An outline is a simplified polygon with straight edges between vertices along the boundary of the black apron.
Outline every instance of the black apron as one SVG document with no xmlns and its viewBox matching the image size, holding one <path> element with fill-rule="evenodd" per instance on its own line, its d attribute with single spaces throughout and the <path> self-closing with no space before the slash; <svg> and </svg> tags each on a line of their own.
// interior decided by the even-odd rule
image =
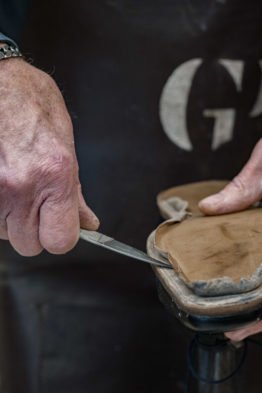
<svg viewBox="0 0 262 393">
<path fill-rule="evenodd" d="M 0 31 L 8 36 L 14 40 L 19 39 L 19 36 L 21 36 L 21 30 L 23 29 L 26 18 L 31 4 L 31 0 L 1 0 L 0 5 Z"/>
<path fill-rule="evenodd" d="M 86 200 L 101 220 L 100 231 L 143 250 L 150 232 L 156 227 L 160 219 L 155 200 L 156 194 L 167 187 L 200 180 L 232 178 L 241 169 L 262 133 L 262 91 L 262 1 L 219 0 L 176 0 L 120 0 L 60 1 L 40 1 L 35 2 L 20 44 L 26 55 L 35 59 L 35 64 L 53 75 L 62 90 L 73 120 L 81 180 Z M 157 299 L 153 273 L 149 267 L 102 250 L 81 241 L 73 251 L 64 256 L 41 255 L 30 259 L 17 255 L 6 242 L 1 242 L 2 296 L 1 312 L 4 322 L 0 338 L 6 350 L 1 354 L 2 384 L 9 393 L 81 393 L 182 392 L 185 373 L 185 344 L 182 331 L 162 308 Z"/>
</svg>

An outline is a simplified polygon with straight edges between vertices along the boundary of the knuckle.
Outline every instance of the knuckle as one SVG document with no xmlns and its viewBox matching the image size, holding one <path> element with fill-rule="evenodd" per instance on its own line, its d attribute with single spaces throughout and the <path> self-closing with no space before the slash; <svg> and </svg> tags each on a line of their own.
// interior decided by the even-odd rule
<svg viewBox="0 0 262 393">
<path fill-rule="evenodd" d="M 1 172 L 0 175 L 0 185 L 1 191 L 3 191 L 5 192 L 9 190 L 13 187 L 13 180 L 12 182 L 10 176 L 9 176 L 5 173 Z"/>
<path fill-rule="evenodd" d="M 0 176 L 0 184 L 1 194 L 12 196 L 17 194 L 21 192 L 26 186 L 26 182 L 27 184 L 25 177 L 24 177 L 17 173 L 1 173 Z"/>
<path fill-rule="evenodd" d="M 73 154 L 65 148 L 56 149 L 56 152 L 42 158 L 37 162 L 32 162 L 30 167 L 27 166 L 23 168 L 3 169 L 0 172 L 0 199 L 6 199 L 7 195 L 9 200 L 19 198 L 24 195 L 31 196 L 33 199 L 40 195 L 44 199 L 56 191 L 57 195 L 64 194 L 64 196 L 71 195 L 73 188 L 77 189 L 78 175 L 78 169 L 77 162 Z"/>
<path fill-rule="evenodd" d="M 44 175 L 49 181 L 58 180 L 58 179 L 66 181 L 71 180 L 77 171 L 75 160 L 72 154 L 65 149 L 58 149 L 56 153 L 50 156 L 45 160 L 44 164 L 41 165 L 39 169 L 42 175 Z"/>
<path fill-rule="evenodd" d="M 250 178 L 249 180 L 241 173 L 235 177 L 230 184 L 230 192 L 232 190 L 235 197 L 237 200 L 241 200 L 244 204 L 244 202 L 249 202 L 251 197 L 251 200 L 257 192 L 257 187 L 251 186 L 250 185 Z M 231 188 L 232 186 L 234 188 L 232 189 Z"/>
<path fill-rule="evenodd" d="M 233 178 L 231 185 L 232 183 L 232 185 L 238 192 L 242 193 L 246 192 L 246 183 L 244 179 L 243 179 L 241 175 L 236 176 L 234 179 Z"/>
</svg>

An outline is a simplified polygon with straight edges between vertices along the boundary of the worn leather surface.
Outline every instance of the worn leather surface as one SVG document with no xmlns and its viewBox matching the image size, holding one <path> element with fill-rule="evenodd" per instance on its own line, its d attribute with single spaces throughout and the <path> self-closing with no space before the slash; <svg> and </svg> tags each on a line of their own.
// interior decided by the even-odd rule
<svg viewBox="0 0 262 393">
<path fill-rule="evenodd" d="M 260 241 L 262 228 L 262 209 L 253 207 L 244 211 L 218 216 L 204 216 L 198 208 L 199 200 L 221 190 L 227 182 L 209 181 L 185 185 L 172 188 L 161 193 L 158 197 L 158 205 L 168 220 L 159 226 L 155 231 L 154 244 L 156 249 L 166 253 L 166 258 L 173 264 L 174 268 L 179 275 L 193 291 L 201 296 L 223 295 L 237 293 L 243 293 L 257 288 L 262 283 L 262 250 Z M 172 202 L 177 199 L 185 202 L 187 207 L 182 209 L 182 215 L 178 216 L 177 206 L 172 206 Z"/>
<path fill-rule="evenodd" d="M 256 141 L 261 137 L 262 116 L 252 117 L 249 114 L 257 95 L 260 78 L 259 60 L 261 56 L 261 2 L 238 0 L 224 1 L 116 0 L 65 1 L 53 0 L 35 0 L 25 31 L 19 41 L 22 51 L 44 70 L 52 73 L 62 90 L 73 119 L 83 192 L 88 202 L 101 220 L 101 232 L 144 250 L 147 235 L 158 225 L 160 217 L 154 200 L 159 191 L 171 186 L 211 178 L 232 178 L 246 161 Z M 7 244 L 1 242 L 2 287 L 4 304 L 1 308 L 2 320 L 6 320 L 7 325 L 0 344 L 5 346 L 1 371 L 3 387 L 10 393 L 83 393 L 126 393 L 138 391 L 145 393 L 172 392 L 184 392 L 185 353 L 186 345 L 157 301 L 153 274 L 149 267 L 111 255 L 83 242 L 66 256 L 52 256 L 45 253 L 29 260 L 16 255 Z M 203 63 L 194 79 L 188 100 L 186 119 L 193 150 L 187 151 L 172 143 L 164 132 L 159 117 L 159 99 L 167 79 L 180 65 L 195 58 L 202 59 Z M 203 116 L 204 108 L 235 108 L 236 114 L 232 140 L 213 151 L 211 147 L 215 120 Z M 219 63 L 220 58 L 239 59 L 244 63 L 243 88 L 238 92 L 231 77 Z M 78 306 L 82 295 L 84 307 Z"/>
</svg>

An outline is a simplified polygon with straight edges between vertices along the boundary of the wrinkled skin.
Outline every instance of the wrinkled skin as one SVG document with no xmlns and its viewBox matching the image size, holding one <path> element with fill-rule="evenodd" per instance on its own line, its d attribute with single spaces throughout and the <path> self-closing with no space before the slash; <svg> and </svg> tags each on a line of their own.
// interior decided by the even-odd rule
<svg viewBox="0 0 262 393">
<path fill-rule="evenodd" d="M 95 230 L 99 224 L 98 219 L 85 203 L 81 191 L 78 175 L 78 166 L 75 153 L 72 124 L 61 93 L 51 77 L 20 59 L 9 59 L 0 62 L 0 109 L 1 113 L 0 122 L 0 238 L 9 240 L 11 244 L 18 253 L 25 256 L 31 256 L 36 255 L 45 249 L 51 253 L 58 254 L 64 253 L 72 249 L 78 240 L 80 227 Z"/>
<path fill-rule="evenodd" d="M 219 193 L 204 199 L 198 204 L 203 213 L 210 215 L 214 215 L 240 211 L 250 206 L 262 198 L 262 139 L 260 139 L 256 145 L 247 163 L 238 175 Z M 262 331 L 262 321 L 234 332 L 230 332 L 226 333 L 226 336 L 234 341 L 240 341 L 248 336 Z"/>
<path fill-rule="evenodd" d="M 78 167 L 75 151 L 72 124 L 61 93 L 51 77 L 20 59 L 9 59 L 0 62 L 0 176 L 0 238 L 8 240 L 17 252 L 25 256 L 37 255 L 44 249 L 55 254 L 62 254 L 72 249 L 78 240 L 80 226 L 95 231 L 99 225 L 99 220 L 84 201 L 78 176 Z M 221 214 L 244 209 L 262 198 L 262 139 L 256 146 L 249 161 L 237 177 L 221 192 L 200 202 L 200 208 L 206 214 Z M 237 341 L 262 330 L 262 321 L 252 326 L 235 332 L 226 333 L 227 337 Z"/>
</svg>

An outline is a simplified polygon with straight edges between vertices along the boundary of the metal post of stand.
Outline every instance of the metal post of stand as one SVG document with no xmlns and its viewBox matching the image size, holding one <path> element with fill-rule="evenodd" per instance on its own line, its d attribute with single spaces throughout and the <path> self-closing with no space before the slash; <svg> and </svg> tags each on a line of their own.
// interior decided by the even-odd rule
<svg viewBox="0 0 262 393">
<path fill-rule="evenodd" d="M 243 393 L 243 376 L 242 365 L 245 359 L 246 345 L 244 342 L 239 343 L 235 345 L 221 334 L 197 334 L 191 343 L 188 354 L 188 393 Z"/>
<path fill-rule="evenodd" d="M 246 357 L 246 342 L 233 343 L 225 337 L 223 332 L 230 330 L 231 324 L 226 318 L 214 323 L 213 319 L 208 320 L 188 314 L 179 308 L 157 279 L 157 288 L 160 301 L 169 312 L 184 325 L 185 331 L 195 332 L 195 335 L 189 347 L 188 354 L 188 366 L 187 393 L 244 393 L 244 375 L 242 366 Z"/>
</svg>

